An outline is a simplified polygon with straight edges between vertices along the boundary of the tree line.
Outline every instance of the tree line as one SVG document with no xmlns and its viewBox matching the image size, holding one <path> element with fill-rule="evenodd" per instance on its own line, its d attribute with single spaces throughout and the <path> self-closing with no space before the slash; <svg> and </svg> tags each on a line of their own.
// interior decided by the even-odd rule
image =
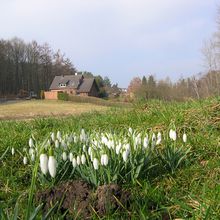
<svg viewBox="0 0 220 220">
<path fill-rule="evenodd" d="M 167 79 L 157 80 L 153 75 L 145 76 L 141 79 L 140 77 L 136 77 L 132 79 L 128 88 L 128 92 L 131 98 L 154 99 L 183 101 L 189 99 L 195 99 L 206 98 L 212 96 L 220 96 L 220 71 L 210 71 L 205 74 L 199 74 L 195 76 L 180 79 L 176 82 L 172 82 L 169 77 L 165 78 Z"/>
<path fill-rule="evenodd" d="M 51 83 L 55 75 L 61 75 L 74 74 L 76 71 L 76 69 L 69 59 L 62 54 L 60 50 L 54 52 L 49 45 L 45 43 L 41 45 L 34 41 L 29 43 L 25 43 L 22 39 L 14 38 L 10 40 L 0 40 L 0 96 L 16 95 L 22 90 L 28 91 L 28 92 L 32 91 L 37 94 L 39 94 L 41 90 L 48 90 Z"/>
</svg>

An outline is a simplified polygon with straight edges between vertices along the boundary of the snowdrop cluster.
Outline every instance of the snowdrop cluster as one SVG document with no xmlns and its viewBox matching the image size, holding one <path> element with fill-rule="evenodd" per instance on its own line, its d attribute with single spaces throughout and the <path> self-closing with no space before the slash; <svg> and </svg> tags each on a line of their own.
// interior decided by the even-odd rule
<svg viewBox="0 0 220 220">
<path fill-rule="evenodd" d="M 61 131 L 51 132 L 48 138 L 41 144 L 36 144 L 34 139 L 31 137 L 28 143 L 30 148 L 24 148 L 23 165 L 34 163 L 38 159 L 40 172 L 45 176 L 49 174 L 52 178 L 56 178 L 57 170 L 62 168 L 66 164 L 70 164 L 73 170 L 80 172 L 85 172 L 85 170 L 91 172 L 98 172 L 101 168 L 102 173 L 109 172 L 111 168 L 113 173 L 116 166 L 126 166 L 127 170 L 130 167 L 138 166 L 139 161 L 136 160 L 136 158 L 143 162 L 154 152 L 155 148 L 159 148 L 163 146 L 166 137 L 162 131 L 152 132 L 154 131 L 146 132 L 140 132 L 131 128 L 130 128 L 120 133 L 106 132 L 96 132 L 94 131 L 89 133 L 82 129 L 78 132 L 72 132 L 64 135 Z M 177 132 L 171 128 L 168 135 L 172 142 L 177 140 Z M 182 141 L 186 144 L 187 138 L 185 131 L 182 137 Z M 12 148 L 12 155 L 14 154 L 14 150 Z"/>
</svg>

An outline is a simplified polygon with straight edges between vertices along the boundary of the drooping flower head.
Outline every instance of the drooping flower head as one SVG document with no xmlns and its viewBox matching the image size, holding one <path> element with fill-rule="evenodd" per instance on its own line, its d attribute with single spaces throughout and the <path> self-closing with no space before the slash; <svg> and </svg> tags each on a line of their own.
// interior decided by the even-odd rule
<svg viewBox="0 0 220 220">
<path fill-rule="evenodd" d="M 49 153 L 48 168 L 50 174 L 53 179 L 56 175 L 57 162 L 54 156 L 54 154 L 51 146 Z"/>
</svg>

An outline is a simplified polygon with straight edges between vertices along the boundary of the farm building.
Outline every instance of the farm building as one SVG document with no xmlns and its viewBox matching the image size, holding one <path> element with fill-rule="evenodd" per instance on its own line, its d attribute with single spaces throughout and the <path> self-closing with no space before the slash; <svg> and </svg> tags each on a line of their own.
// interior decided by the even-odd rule
<svg viewBox="0 0 220 220">
<path fill-rule="evenodd" d="M 84 78 L 84 76 L 75 74 L 76 75 L 67 75 L 55 76 L 54 80 L 52 82 L 48 92 L 45 92 L 45 99 L 57 99 L 57 93 L 60 92 L 65 92 L 71 95 L 89 96 L 98 97 L 99 88 L 98 87 L 96 82 L 94 78 Z"/>
</svg>

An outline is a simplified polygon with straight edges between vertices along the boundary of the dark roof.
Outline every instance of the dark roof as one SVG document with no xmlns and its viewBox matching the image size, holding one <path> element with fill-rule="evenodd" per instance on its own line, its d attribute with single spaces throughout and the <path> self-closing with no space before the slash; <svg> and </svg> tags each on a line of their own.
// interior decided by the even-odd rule
<svg viewBox="0 0 220 220">
<path fill-rule="evenodd" d="M 93 84 L 95 84 L 97 90 L 99 90 L 95 80 L 94 78 L 85 78 L 81 75 L 66 75 L 62 76 L 55 76 L 55 77 L 50 87 L 50 90 L 61 90 L 76 89 L 80 93 L 87 93 L 91 91 Z M 60 87 L 60 84 L 66 84 L 66 86 L 64 87 Z"/>
<path fill-rule="evenodd" d="M 94 82 L 95 82 L 95 79 L 93 78 L 84 78 L 84 79 L 78 90 L 79 93 L 85 93 L 90 92 Z"/>
<path fill-rule="evenodd" d="M 80 79 L 82 78 L 82 75 L 66 75 L 62 76 L 55 76 L 54 81 L 53 79 L 52 83 L 50 87 L 50 90 L 59 90 L 60 88 L 59 84 L 66 84 L 65 90 L 66 89 L 77 89 L 80 83 Z"/>
</svg>

